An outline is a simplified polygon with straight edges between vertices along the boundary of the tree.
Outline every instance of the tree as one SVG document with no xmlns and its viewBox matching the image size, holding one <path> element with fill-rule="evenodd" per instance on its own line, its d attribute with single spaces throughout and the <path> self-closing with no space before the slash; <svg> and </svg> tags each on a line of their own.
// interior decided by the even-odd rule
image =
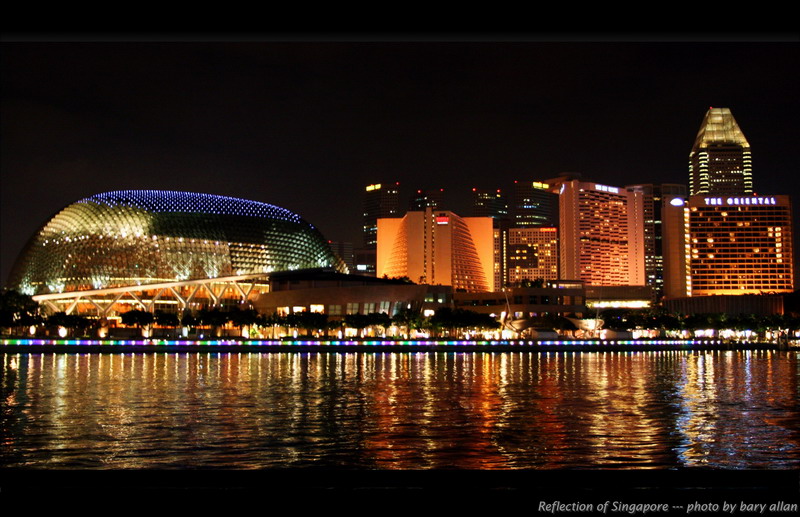
<svg viewBox="0 0 800 517">
<path fill-rule="evenodd" d="M 346 327 L 358 329 L 360 337 L 364 329 L 370 325 L 367 315 L 359 314 L 347 314 L 344 318 L 344 323 Z"/>
<path fill-rule="evenodd" d="M 242 328 L 257 324 L 260 321 L 258 312 L 253 309 L 241 309 L 235 310 L 229 312 L 230 321 L 236 326 Z"/>
<path fill-rule="evenodd" d="M 47 325 L 61 327 L 74 331 L 79 331 L 80 335 L 84 335 L 86 330 L 91 326 L 91 321 L 87 318 L 77 315 L 68 315 L 64 312 L 57 312 L 48 317 L 46 321 Z"/>
<path fill-rule="evenodd" d="M 302 312 L 293 314 L 295 326 L 306 331 L 306 336 L 311 336 L 312 332 L 320 330 L 325 330 L 327 327 L 327 322 L 328 318 L 326 314 L 315 312 Z"/>
<path fill-rule="evenodd" d="M 405 327 L 407 334 L 412 330 L 420 329 L 423 325 L 424 319 L 418 310 L 415 310 L 407 308 L 401 308 L 391 319 L 392 322 L 399 327 Z"/>
<path fill-rule="evenodd" d="M 22 294 L 17 291 L 3 289 L 0 293 L 0 328 L 5 328 L 10 329 L 27 327 L 40 324 L 42 320 L 38 303 L 30 296 Z"/>
<path fill-rule="evenodd" d="M 230 314 L 222 311 L 218 307 L 210 310 L 205 309 L 198 311 L 198 318 L 201 325 L 205 325 L 211 327 L 213 335 L 218 336 L 219 334 L 219 328 L 230 322 Z"/>
<path fill-rule="evenodd" d="M 500 323 L 488 314 L 484 314 L 464 309 L 453 309 L 446 307 L 440 307 L 429 319 L 429 323 L 434 331 L 448 330 L 449 333 L 459 335 L 465 330 L 494 330 L 500 327 Z"/>
<path fill-rule="evenodd" d="M 168 327 L 174 327 L 178 326 L 180 322 L 177 314 L 171 312 L 167 312 L 160 310 L 156 310 L 154 315 L 154 319 L 155 323 L 161 326 Z"/>
<path fill-rule="evenodd" d="M 199 323 L 199 319 L 188 309 L 184 309 L 180 316 L 180 326 L 187 327 L 191 329 L 195 328 Z"/>
<path fill-rule="evenodd" d="M 368 327 L 372 327 L 374 328 L 381 327 L 381 336 L 385 336 L 386 330 L 392 325 L 392 321 L 388 314 L 384 312 L 375 312 L 365 315 L 367 316 L 366 320 L 368 324 Z"/>
<path fill-rule="evenodd" d="M 135 326 L 140 329 L 152 323 L 155 319 L 152 313 L 138 309 L 133 309 L 126 312 L 121 315 L 121 322 L 127 326 Z"/>
</svg>

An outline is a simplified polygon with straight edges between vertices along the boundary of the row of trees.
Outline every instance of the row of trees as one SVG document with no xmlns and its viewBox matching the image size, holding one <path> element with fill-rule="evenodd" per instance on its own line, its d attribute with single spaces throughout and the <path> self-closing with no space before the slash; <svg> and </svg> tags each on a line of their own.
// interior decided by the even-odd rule
<svg viewBox="0 0 800 517">
<path fill-rule="evenodd" d="M 366 329 L 373 329 L 373 334 L 384 335 L 391 326 L 397 326 L 404 335 L 417 330 L 429 332 L 433 336 L 456 337 L 466 333 L 497 330 L 501 325 L 490 316 L 467 310 L 442 307 L 429 317 L 424 317 L 419 311 L 403 309 L 391 318 L 386 313 L 349 314 L 340 319 L 330 319 L 325 314 L 309 312 L 286 314 L 259 315 L 254 309 L 223 310 L 216 308 L 192 312 L 187 310 L 179 313 L 159 311 L 153 313 L 135 309 L 121 314 L 121 323 L 126 326 L 143 328 L 155 325 L 167 328 L 187 327 L 191 329 L 208 328 L 213 332 L 229 324 L 238 328 L 251 327 L 272 328 L 275 336 L 275 328 L 295 329 L 303 335 L 326 335 L 337 333 L 345 327 L 355 329 L 362 335 Z M 763 332 L 770 331 L 800 331 L 800 318 L 787 315 L 743 315 L 709 314 L 682 315 L 671 313 L 661 308 L 648 310 L 606 310 L 600 316 L 603 321 L 603 328 L 614 330 L 646 329 L 668 331 L 676 331 L 704 329 Z M 99 320 L 60 312 L 46 317 L 42 315 L 38 304 L 30 297 L 11 290 L 2 290 L 0 294 L 0 328 L 21 335 L 31 326 L 64 327 L 81 336 L 106 323 Z M 537 318 L 534 327 L 566 331 L 574 329 L 574 325 L 564 318 L 552 315 Z"/>
<path fill-rule="evenodd" d="M 153 313 L 144 310 L 134 309 L 121 314 L 121 324 L 142 329 L 157 326 L 167 328 L 187 327 L 191 329 L 208 328 L 214 333 L 219 329 L 228 325 L 239 328 L 250 327 L 272 328 L 276 328 L 295 329 L 306 335 L 326 335 L 338 332 L 344 328 L 356 329 L 360 335 L 367 329 L 374 329 L 374 333 L 383 337 L 392 325 L 403 329 L 406 334 L 415 330 L 424 330 L 436 335 L 453 336 L 467 331 L 490 330 L 498 329 L 499 325 L 492 317 L 462 309 L 439 308 L 431 317 L 423 317 L 418 311 L 403 309 L 392 318 L 385 313 L 349 314 L 340 319 L 329 319 L 325 313 L 301 312 L 284 315 L 261 315 L 252 309 L 224 310 L 214 308 L 196 311 L 168 312 L 157 310 Z M 5 290 L 0 293 L 0 327 L 19 335 L 26 334 L 30 326 L 58 327 L 69 329 L 75 335 L 83 336 L 108 324 L 101 320 L 61 312 L 45 317 L 30 296 L 20 294 L 15 291 Z"/>
<path fill-rule="evenodd" d="M 607 310 L 600 315 L 604 322 L 603 327 L 615 330 L 654 329 L 669 331 L 708 329 L 721 330 L 725 329 L 738 330 L 751 330 L 755 332 L 762 332 L 770 330 L 800 330 L 800 318 L 789 315 L 768 315 L 711 313 L 686 315 L 671 313 L 663 309 L 654 309 L 644 311 L 622 310 Z"/>
</svg>

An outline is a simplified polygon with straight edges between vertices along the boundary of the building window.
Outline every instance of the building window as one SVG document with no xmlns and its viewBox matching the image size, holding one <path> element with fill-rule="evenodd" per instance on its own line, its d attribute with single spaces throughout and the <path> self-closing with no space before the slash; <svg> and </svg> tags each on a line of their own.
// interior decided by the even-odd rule
<svg viewBox="0 0 800 517">
<path fill-rule="evenodd" d="M 334 305 L 329 305 L 328 315 L 341 315 L 342 313 L 342 306 L 338 304 Z"/>
<path fill-rule="evenodd" d="M 347 314 L 358 314 L 359 305 L 356 301 L 356 303 L 347 303 Z"/>
</svg>

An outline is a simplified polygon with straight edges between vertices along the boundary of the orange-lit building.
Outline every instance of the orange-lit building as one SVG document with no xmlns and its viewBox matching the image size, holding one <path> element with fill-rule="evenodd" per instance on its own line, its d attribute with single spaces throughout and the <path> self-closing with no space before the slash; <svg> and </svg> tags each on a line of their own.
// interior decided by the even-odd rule
<svg viewBox="0 0 800 517">
<path fill-rule="evenodd" d="M 560 197 L 560 278 L 582 280 L 588 285 L 645 285 L 645 260 L 643 214 L 643 196 L 641 192 L 579 180 L 565 180 L 559 185 Z"/>
<path fill-rule="evenodd" d="M 509 285 L 518 285 L 527 280 L 533 281 L 538 279 L 549 280 L 558 280 L 558 232 L 556 227 L 525 227 L 508 229 L 507 262 L 507 273 Z"/>
<path fill-rule="evenodd" d="M 670 217 L 670 210 L 674 208 L 676 202 L 682 207 L 682 201 L 687 197 L 686 186 L 678 184 L 639 184 L 626 186 L 626 189 L 641 192 L 643 196 L 643 201 L 645 268 L 645 280 L 647 285 L 652 287 L 655 301 L 660 300 L 664 293 L 665 278 L 669 275 L 665 271 L 665 265 L 670 259 L 669 254 L 673 250 L 667 247 L 670 236 L 666 235 L 664 219 Z M 683 252 L 682 232 L 681 239 L 674 244 L 674 251 Z M 679 210 L 679 219 L 682 226 L 682 210 Z M 684 279 L 681 274 L 680 280 Z M 682 260 L 682 252 L 680 258 Z"/>
<path fill-rule="evenodd" d="M 461 217 L 452 212 L 426 208 L 425 210 L 408 212 L 403 218 L 378 219 L 377 260 L 377 277 L 407 277 L 417 283 L 449 285 L 468 292 L 494 291 L 493 258 L 493 236 L 492 219 L 488 217 Z"/>
<path fill-rule="evenodd" d="M 684 213 L 686 264 L 686 296 L 730 295 L 793 292 L 793 279 L 792 217 L 790 199 L 787 195 L 765 196 L 742 195 L 738 196 L 698 196 L 690 196 Z"/>
</svg>

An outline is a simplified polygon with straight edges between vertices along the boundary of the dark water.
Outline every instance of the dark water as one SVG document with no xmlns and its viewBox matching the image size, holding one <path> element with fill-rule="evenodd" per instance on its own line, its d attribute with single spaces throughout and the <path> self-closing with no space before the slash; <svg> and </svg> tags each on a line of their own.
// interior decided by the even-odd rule
<svg viewBox="0 0 800 517">
<path fill-rule="evenodd" d="M 33 354 L 0 354 L 1 388 L 0 466 L 16 468 L 57 469 L 303 468 L 312 467 L 376 469 L 637 469 L 658 469 L 701 466 L 725 469 L 797 469 L 800 465 L 800 410 L 798 406 L 798 352 L 765 351 L 668 352 L 532 353 L 385 353 Z"/>
</svg>

